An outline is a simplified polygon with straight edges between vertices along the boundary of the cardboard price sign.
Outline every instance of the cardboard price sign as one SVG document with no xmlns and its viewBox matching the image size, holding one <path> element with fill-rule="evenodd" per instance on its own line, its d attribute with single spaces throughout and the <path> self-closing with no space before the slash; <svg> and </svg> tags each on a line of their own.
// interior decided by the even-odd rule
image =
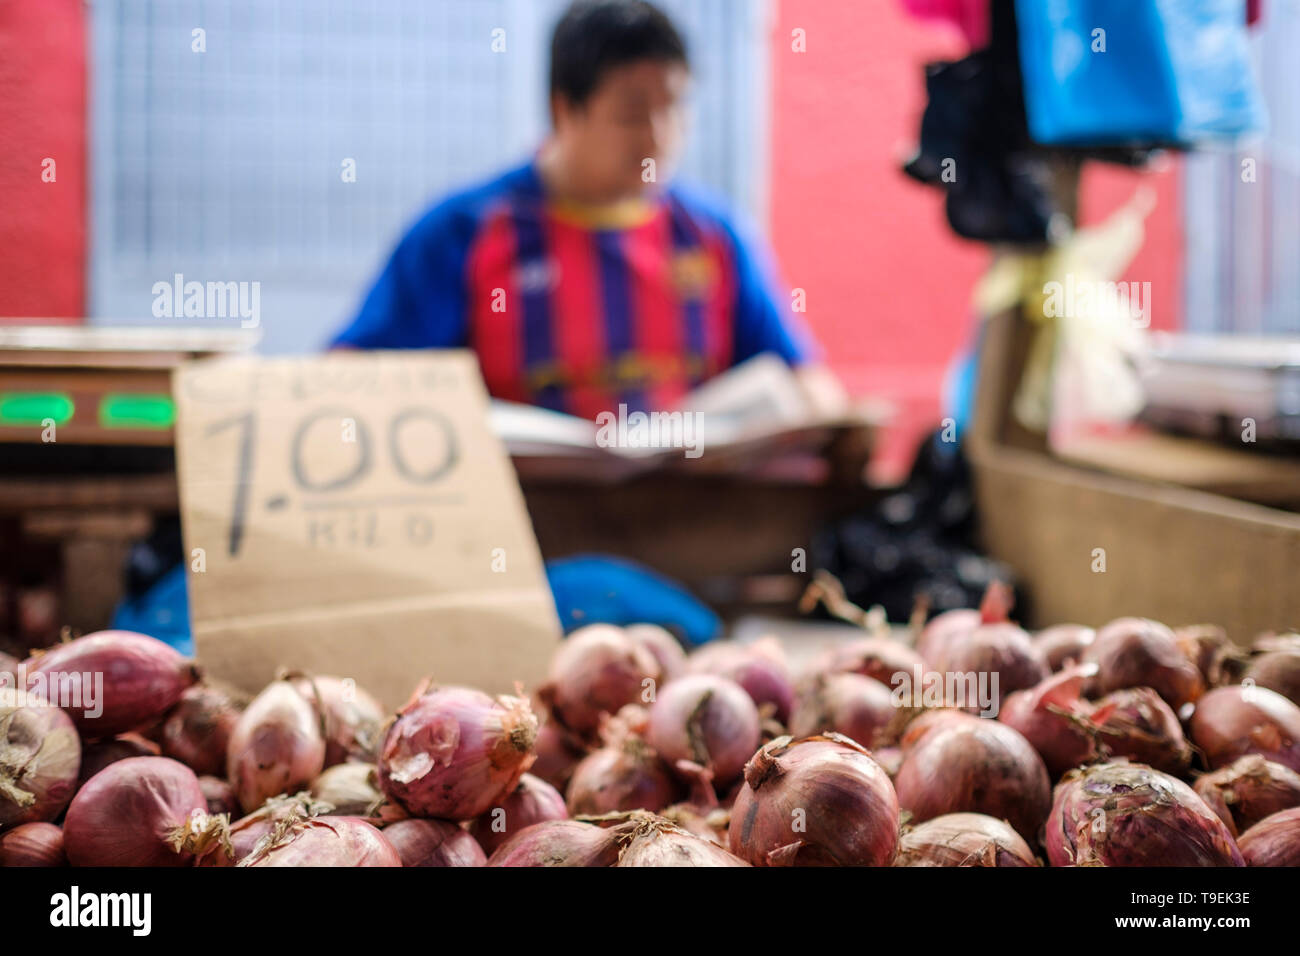
<svg viewBox="0 0 1300 956">
<path fill-rule="evenodd" d="M 523 498 L 505 451 L 487 424 L 487 397 L 475 360 L 468 352 L 339 352 L 301 359 L 217 358 L 186 363 L 174 372 L 177 459 L 193 633 L 198 657 L 208 673 L 250 690 L 260 689 L 282 667 L 350 678 L 394 708 L 404 702 L 422 676 L 503 693 L 520 680 L 531 690 L 542 680 L 561 631 Z"/>
</svg>

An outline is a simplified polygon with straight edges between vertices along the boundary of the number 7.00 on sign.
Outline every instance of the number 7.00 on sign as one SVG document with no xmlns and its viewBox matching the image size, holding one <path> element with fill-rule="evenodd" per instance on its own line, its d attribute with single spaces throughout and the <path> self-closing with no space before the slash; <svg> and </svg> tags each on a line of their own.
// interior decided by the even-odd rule
<svg viewBox="0 0 1300 956">
<path fill-rule="evenodd" d="M 352 352 L 292 359 L 222 358 L 188 363 L 175 373 L 178 466 L 193 628 L 200 661 L 214 674 L 255 690 L 282 666 L 354 678 L 395 705 L 426 672 L 442 683 L 467 683 L 504 690 L 538 680 L 559 631 L 536 543 L 509 460 L 487 424 L 487 398 L 473 358 L 467 352 Z"/>
</svg>

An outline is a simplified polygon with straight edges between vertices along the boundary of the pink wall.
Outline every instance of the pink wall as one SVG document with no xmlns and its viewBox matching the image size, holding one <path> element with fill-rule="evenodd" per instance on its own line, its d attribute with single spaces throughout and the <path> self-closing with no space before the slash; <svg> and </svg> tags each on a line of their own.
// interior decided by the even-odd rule
<svg viewBox="0 0 1300 956">
<path fill-rule="evenodd" d="M 921 67 L 927 60 L 962 57 L 966 46 L 956 33 L 910 19 L 894 0 L 831 4 L 820 0 L 777 0 L 771 50 L 773 81 L 770 229 L 786 282 L 807 291 L 808 319 L 830 352 L 832 365 L 853 392 L 887 396 L 900 406 L 899 427 L 889 430 L 883 450 L 882 476 L 894 476 L 908 464 L 916 441 L 939 417 L 941 384 L 949 361 L 970 339 L 974 323 L 968 307 L 972 287 L 990 260 L 985 246 L 957 239 L 946 226 L 941 193 L 906 178 L 897 168 L 916 140 L 924 98 Z M 1178 210 L 1178 171 L 1175 163 L 1168 172 L 1144 176 L 1157 189 L 1159 207 L 1148 221 L 1148 241 L 1127 278 L 1153 281 L 1154 325 L 1168 327 L 1181 312 L 1181 225 Z M 1085 172 L 1082 206 L 1084 222 L 1096 221 L 1130 195 L 1140 175 L 1092 164 Z M 806 31 L 806 53 L 793 52 L 790 38 L 797 27 Z"/>
<path fill-rule="evenodd" d="M 84 8 L 82 0 L 42 0 L 38 3 L 0 3 L 0 323 L 7 317 L 54 317 L 77 321 L 85 314 L 86 174 L 86 125 Z M 55 182 L 42 182 L 42 161 L 48 157 L 55 160 Z"/>
</svg>

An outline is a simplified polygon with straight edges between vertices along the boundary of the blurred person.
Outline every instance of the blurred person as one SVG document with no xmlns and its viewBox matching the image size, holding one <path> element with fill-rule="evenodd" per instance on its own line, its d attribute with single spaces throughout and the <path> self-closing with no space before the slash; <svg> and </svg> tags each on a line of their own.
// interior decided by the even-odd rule
<svg viewBox="0 0 1300 956">
<path fill-rule="evenodd" d="M 744 236 L 717 202 L 670 180 L 684 140 L 690 72 L 686 48 L 675 26 L 661 11 L 643 0 L 578 0 L 564 12 L 551 37 L 549 88 L 552 132 L 530 161 L 476 187 L 452 194 L 432 207 L 402 238 L 353 320 L 333 341 L 334 348 L 473 348 L 491 395 L 591 418 L 624 402 L 630 410 L 669 408 L 696 385 L 760 353 L 774 353 L 789 363 L 816 410 L 834 415 L 844 404 L 839 382 L 820 361 L 819 350 L 775 283 L 767 252 Z"/>
</svg>

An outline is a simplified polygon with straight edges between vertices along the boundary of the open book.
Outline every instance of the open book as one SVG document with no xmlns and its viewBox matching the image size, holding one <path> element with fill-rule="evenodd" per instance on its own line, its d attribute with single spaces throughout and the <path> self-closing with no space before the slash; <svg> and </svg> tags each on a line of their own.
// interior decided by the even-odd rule
<svg viewBox="0 0 1300 956">
<path fill-rule="evenodd" d="M 687 394 L 676 408 L 644 414 L 622 408 L 605 411 L 593 421 L 532 406 L 493 400 L 489 419 L 524 477 L 582 478 L 593 481 L 612 481 L 659 469 L 689 469 L 713 473 L 738 471 L 783 455 L 815 453 L 828 442 L 836 429 L 877 425 L 884 416 L 880 408 L 859 408 L 843 418 L 827 419 L 814 415 L 793 374 L 781 359 L 762 354 L 714 378 Z"/>
</svg>

